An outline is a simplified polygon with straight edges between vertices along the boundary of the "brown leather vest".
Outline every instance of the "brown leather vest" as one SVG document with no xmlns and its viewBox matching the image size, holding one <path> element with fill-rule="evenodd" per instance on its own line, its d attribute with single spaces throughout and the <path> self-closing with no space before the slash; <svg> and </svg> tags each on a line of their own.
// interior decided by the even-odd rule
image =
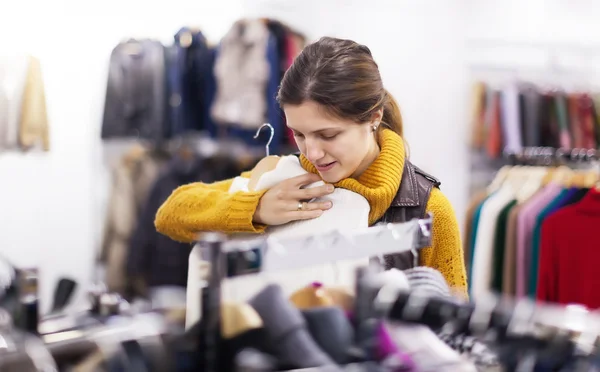
<svg viewBox="0 0 600 372">
<path fill-rule="evenodd" d="M 405 164 L 399 189 L 389 208 L 377 223 L 397 223 L 406 222 L 410 220 L 424 218 L 426 215 L 426 208 L 430 193 L 433 187 L 438 187 L 442 184 L 439 180 L 418 168 L 407 160 Z M 395 268 L 405 270 L 414 267 L 418 257 L 415 257 L 412 252 L 405 252 L 403 253 L 384 256 L 385 264 L 386 269 Z"/>
</svg>

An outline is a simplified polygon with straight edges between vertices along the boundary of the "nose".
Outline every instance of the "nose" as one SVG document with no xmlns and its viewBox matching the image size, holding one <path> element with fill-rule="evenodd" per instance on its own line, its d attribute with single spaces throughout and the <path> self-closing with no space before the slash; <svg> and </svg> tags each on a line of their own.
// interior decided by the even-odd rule
<svg viewBox="0 0 600 372">
<path fill-rule="evenodd" d="M 305 150 L 306 156 L 310 162 L 314 164 L 319 160 L 323 158 L 325 154 L 318 141 L 312 140 L 305 140 Z"/>
</svg>

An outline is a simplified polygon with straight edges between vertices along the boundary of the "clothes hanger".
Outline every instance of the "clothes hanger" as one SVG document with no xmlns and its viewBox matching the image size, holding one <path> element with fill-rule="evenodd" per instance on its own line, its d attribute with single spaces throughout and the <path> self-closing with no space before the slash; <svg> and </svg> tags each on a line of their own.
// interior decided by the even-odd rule
<svg viewBox="0 0 600 372">
<path fill-rule="evenodd" d="M 547 169 L 540 168 L 536 168 L 528 169 L 528 178 L 517 191 L 516 197 L 517 203 L 521 204 L 532 196 L 539 191 L 543 184 L 543 180 L 547 173 Z"/>
<path fill-rule="evenodd" d="M 543 165 L 536 164 L 535 165 L 524 167 L 525 177 L 524 181 L 515 188 L 516 194 L 516 201 L 520 204 L 527 200 L 532 196 L 539 191 L 539 189 L 543 186 L 543 182 L 548 172 L 548 167 Z M 545 164 L 550 161 L 554 151 L 541 148 L 535 148 L 530 156 L 535 160 L 541 159 L 543 164 Z"/>
<path fill-rule="evenodd" d="M 274 169 L 279 161 L 281 157 L 274 155 L 270 155 L 270 150 L 269 148 L 274 136 L 274 129 L 272 125 L 268 123 L 265 123 L 258 128 L 254 137 L 252 138 L 257 139 L 262 129 L 266 127 L 270 129 L 270 136 L 265 146 L 266 157 L 260 160 L 253 169 L 251 175 L 248 185 L 248 190 L 254 190 L 258 181 L 263 174 Z"/>
<path fill-rule="evenodd" d="M 500 168 L 496 174 L 496 175 L 490 184 L 487 189 L 488 194 L 490 194 L 496 191 L 500 188 L 507 178 L 513 166 L 509 165 L 506 165 L 501 168 Z"/>
<path fill-rule="evenodd" d="M 259 127 L 256 132 L 253 138 L 256 139 L 258 138 L 260 133 L 263 128 L 268 127 L 270 130 L 270 136 L 268 141 L 266 144 L 265 148 L 266 152 L 266 156 L 270 156 L 270 151 L 269 147 L 273 139 L 275 131 L 273 126 L 269 123 L 265 123 Z"/>
<path fill-rule="evenodd" d="M 597 156 L 597 151 L 594 149 L 590 149 L 586 150 L 581 150 L 579 155 L 580 155 L 582 161 L 589 162 L 590 167 L 577 172 L 573 178 L 572 186 L 575 187 L 587 189 L 598 189 L 600 185 L 600 161 Z"/>
<path fill-rule="evenodd" d="M 600 192 L 600 160 L 596 159 L 594 162 L 594 166 L 592 170 L 587 172 L 586 175 L 584 183 L 584 187 L 587 188 L 595 190 L 596 192 Z"/>
</svg>

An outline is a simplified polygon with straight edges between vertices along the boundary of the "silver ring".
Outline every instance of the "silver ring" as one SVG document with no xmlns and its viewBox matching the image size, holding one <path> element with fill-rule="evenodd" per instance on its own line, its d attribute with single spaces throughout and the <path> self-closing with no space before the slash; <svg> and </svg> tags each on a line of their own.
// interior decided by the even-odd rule
<svg viewBox="0 0 600 372">
<path fill-rule="evenodd" d="M 300 211 L 304 209 L 304 204 L 303 202 L 299 202 L 298 205 L 297 210 Z"/>
</svg>

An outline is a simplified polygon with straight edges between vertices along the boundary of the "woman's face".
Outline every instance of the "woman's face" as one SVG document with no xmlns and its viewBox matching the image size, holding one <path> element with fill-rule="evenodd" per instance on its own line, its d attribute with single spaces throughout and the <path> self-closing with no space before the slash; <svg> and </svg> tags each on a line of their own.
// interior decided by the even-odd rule
<svg viewBox="0 0 600 372">
<path fill-rule="evenodd" d="M 299 105 L 287 105 L 283 108 L 285 113 L 288 127 L 293 131 L 296 143 L 302 154 L 314 165 L 325 182 L 334 183 L 349 177 L 357 177 L 367 168 L 377 155 L 378 147 L 372 128 L 373 123 L 358 124 L 352 121 L 334 118 L 324 112 L 316 102 L 308 101 Z"/>
</svg>

